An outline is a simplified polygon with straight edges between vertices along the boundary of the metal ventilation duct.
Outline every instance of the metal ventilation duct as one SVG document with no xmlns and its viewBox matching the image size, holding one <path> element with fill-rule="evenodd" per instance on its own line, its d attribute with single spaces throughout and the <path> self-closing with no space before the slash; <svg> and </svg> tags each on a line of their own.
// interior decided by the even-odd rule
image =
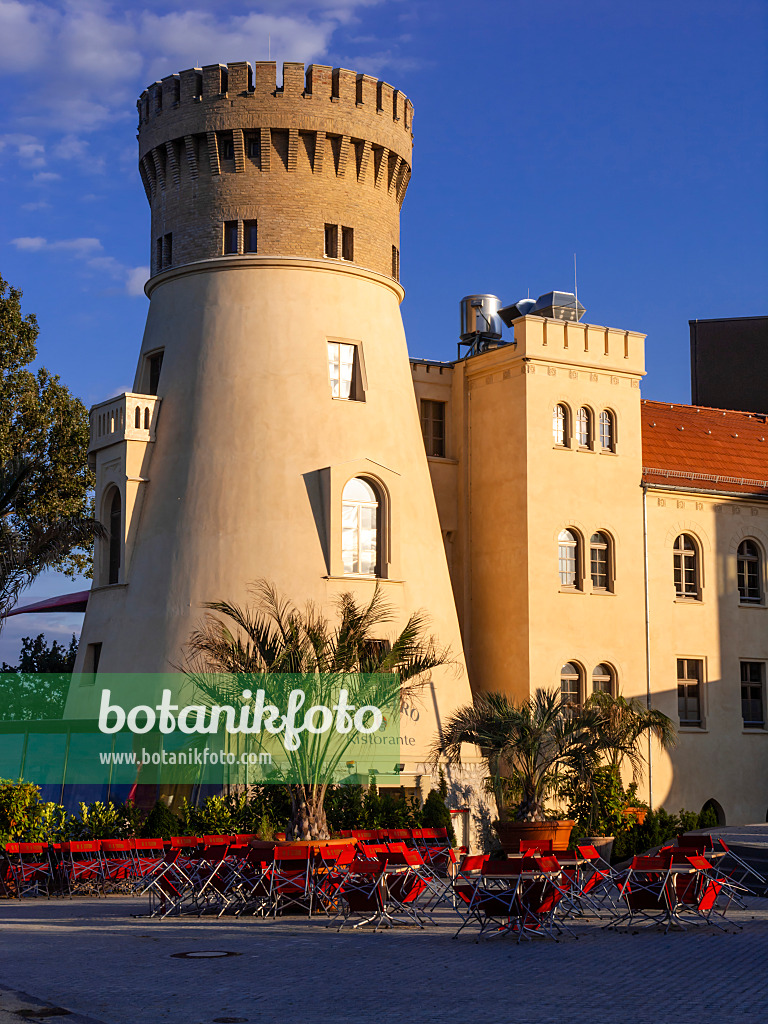
<svg viewBox="0 0 768 1024">
<path fill-rule="evenodd" d="M 548 318 L 574 322 L 578 322 L 585 312 L 585 308 L 577 300 L 575 294 L 557 291 L 542 294 L 528 311 L 532 315 Z"/>
<path fill-rule="evenodd" d="M 503 308 L 499 310 L 499 316 L 507 327 L 511 327 L 513 321 L 528 314 L 532 307 L 536 305 L 537 300 L 529 298 L 524 298 L 511 305 Z"/>
</svg>

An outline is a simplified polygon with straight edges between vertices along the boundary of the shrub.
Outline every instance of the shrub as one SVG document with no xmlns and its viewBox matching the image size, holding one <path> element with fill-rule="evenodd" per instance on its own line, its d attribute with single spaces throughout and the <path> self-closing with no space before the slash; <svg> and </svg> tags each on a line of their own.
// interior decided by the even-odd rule
<svg viewBox="0 0 768 1024">
<path fill-rule="evenodd" d="M 47 828 L 59 826 L 58 805 L 40 802 L 40 788 L 33 783 L 0 779 L 0 843 L 11 841 L 21 841 L 38 842 L 48 840 Z"/>
<path fill-rule="evenodd" d="M 160 838 L 167 839 L 180 834 L 181 827 L 179 819 L 162 800 L 158 800 L 149 813 L 141 826 L 140 835 L 144 838 Z"/>
</svg>

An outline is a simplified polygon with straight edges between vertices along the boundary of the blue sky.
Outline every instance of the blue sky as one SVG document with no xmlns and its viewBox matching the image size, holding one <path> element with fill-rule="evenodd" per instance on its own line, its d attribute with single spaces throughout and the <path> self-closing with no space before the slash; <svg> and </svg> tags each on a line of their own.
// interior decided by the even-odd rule
<svg viewBox="0 0 768 1024">
<path fill-rule="evenodd" d="M 108 4 L 99 0 L 0 0 L 0 73 L 4 98 L 0 124 L 0 275 L 24 291 L 24 309 L 39 316 L 41 360 L 90 405 L 131 386 L 148 304 L 142 290 L 149 258 L 149 211 L 136 169 L 136 99 L 143 87 L 161 76 L 203 63 L 266 59 L 318 61 L 380 76 L 405 92 L 415 104 L 413 174 L 402 218 L 401 277 L 407 293 L 402 312 L 412 355 L 451 359 L 458 334 L 458 300 L 466 293 L 491 292 L 508 302 L 554 289 L 571 290 L 575 252 L 585 321 L 648 333 L 645 398 L 689 402 L 688 319 L 766 314 L 766 54 L 768 7 L 760 0 L 647 0 L 639 5 L 615 0 L 474 0 L 276 0 Z M 67 634 L 80 618 L 48 617 L 11 618 L 0 638 L 0 660 L 15 657 L 23 633 Z M 38 582 L 26 600 L 73 588 L 49 577 Z"/>
</svg>

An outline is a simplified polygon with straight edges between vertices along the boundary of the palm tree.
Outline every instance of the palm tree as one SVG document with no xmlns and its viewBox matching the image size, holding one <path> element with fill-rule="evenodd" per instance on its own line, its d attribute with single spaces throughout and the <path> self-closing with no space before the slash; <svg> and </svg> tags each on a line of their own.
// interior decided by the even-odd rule
<svg viewBox="0 0 768 1024">
<path fill-rule="evenodd" d="M 566 770 L 582 775 L 586 772 L 599 742 L 595 729 L 598 719 L 594 711 L 574 711 L 558 692 L 539 689 L 532 697 L 517 704 L 501 693 L 479 694 L 473 704 L 458 709 L 443 727 L 442 735 L 433 747 L 432 759 L 435 764 L 442 757 L 460 766 L 462 743 L 474 744 L 480 748 L 487 762 L 490 782 L 501 818 L 505 812 L 505 797 L 510 796 L 518 801 L 515 817 L 517 821 L 544 821 L 544 800 L 556 793 Z"/>
<path fill-rule="evenodd" d="M 599 719 L 600 749 L 607 761 L 608 767 L 619 776 L 621 766 L 626 758 L 631 765 L 634 781 L 638 782 L 642 775 L 645 761 L 640 749 L 640 741 L 643 736 L 654 737 L 663 749 L 669 749 L 676 744 L 676 729 L 671 719 L 661 711 L 646 706 L 636 698 L 629 699 L 606 692 L 596 692 L 585 701 L 585 708 L 597 713 Z"/>
<path fill-rule="evenodd" d="M 15 459 L 0 466 L 0 630 L 8 612 L 18 599 L 20 594 L 40 573 L 54 565 L 65 555 L 79 547 L 89 547 L 96 537 L 105 537 L 107 532 L 97 520 L 89 518 L 61 518 L 48 522 L 20 522 L 16 515 L 16 501 L 23 483 L 36 467 L 32 460 Z"/>
<path fill-rule="evenodd" d="M 381 640 L 382 625 L 394 617 L 377 586 L 369 603 L 361 606 L 350 592 L 338 599 L 338 623 L 334 626 L 309 602 L 301 612 L 263 579 L 248 588 L 255 600 L 255 607 L 243 607 L 224 601 L 208 603 L 206 621 L 189 637 L 184 670 L 210 705 L 221 703 L 222 698 L 239 698 L 244 676 L 260 676 L 274 694 L 300 685 L 312 704 L 331 706 L 341 684 L 348 690 L 351 703 L 399 707 L 401 701 L 410 700 L 424 683 L 426 672 L 449 661 L 449 652 L 438 647 L 434 638 L 426 635 L 426 619 L 423 613 L 412 614 L 402 631 L 390 641 Z M 289 839 L 324 839 L 330 837 L 324 807 L 326 791 L 354 739 L 352 734 L 340 738 L 338 733 L 331 739 L 325 734 L 305 736 L 297 751 L 286 751 L 288 769 L 284 778 L 291 796 L 292 814 Z"/>
</svg>

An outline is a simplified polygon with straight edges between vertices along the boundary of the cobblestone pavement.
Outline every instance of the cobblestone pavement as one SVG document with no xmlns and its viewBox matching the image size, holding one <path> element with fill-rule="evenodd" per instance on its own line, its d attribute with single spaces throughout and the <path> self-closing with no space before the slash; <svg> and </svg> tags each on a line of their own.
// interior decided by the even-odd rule
<svg viewBox="0 0 768 1024">
<path fill-rule="evenodd" d="M 768 900 L 753 900 L 749 910 L 732 913 L 744 930 L 723 933 L 709 927 L 691 927 L 685 932 L 605 932 L 590 924 L 577 926 L 578 939 L 516 943 L 508 937 L 475 943 L 468 929 L 454 942 L 455 917 L 446 910 L 439 926 L 423 930 L 405 926 L 381 933 L 329 930 L 322 919 L 286 918 L 278 921 L 185 918 L 162 921 L 131 917 L 144 912 L 145 902 L 128 897 L 101 899 L 0 901 L 0 1021 L 37 1020 L 33 1004 L 42 1002 L 69 1010 L 74 1016 L 44 1016 L 39 1019 L 108 1024 L 202 1024 L 228 1020 L 268 1024 L 338 1024 L 342 1022 L 381 1024 L 481 1021 L 496 1024 L 576 1024 L 616 1021 L 622 1024 L 704 1024 L 708 1021 L 765 1024 L 768 1019 Z M 217 959 L 179 959 L 171 954 L 205 950 L 232 951 L 240 956 Z"/>
</svg>

